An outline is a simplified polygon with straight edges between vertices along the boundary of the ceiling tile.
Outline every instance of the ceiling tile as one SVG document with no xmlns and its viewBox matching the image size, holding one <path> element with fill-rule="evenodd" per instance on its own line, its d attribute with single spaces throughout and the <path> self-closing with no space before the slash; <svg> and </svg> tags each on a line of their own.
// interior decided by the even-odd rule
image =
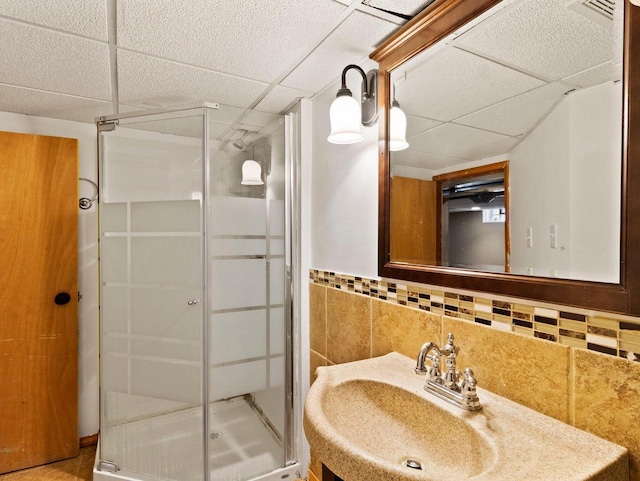
<svg viewBox="0 0 640 481">
<path fill-rule="evenodd" d="M 106 2 L 102 0 L 57 0 L 39 1 L 17 0 L 0 0 L 0 15 L 17 19 L 44 26 L 104 41 L 108 39 L 107 31 Z"/>
<path fill-rule="evenodd" d="M 492 131 L 512 136 L 522 135 L 528 132 L 562 99 L 570 87 L 559 83 L 553 83 L 525 93 L 456 120 L 455 123 Z"/>
<path fill-rule="evenodd" d="M 273 113 L 280 113 L 297 99 L 304 97 L 311 97 L 314 93 L 307 91 L 303 91 L 280 86 L 275 86 L 256 107 L 258 110 Z"/>
<path fill-rule="evenodd" d="M 438 126 L 442 124 L 442 122 L 436 121 L 429 119 L 424 118 L 411 115 L 407 115 L 407 129 L 406 134 L 407 138 L 409 138 Z"/>
<path fill-rule="evenodd" d="M 610 62 L 590 69 L 572 76 L 567 77 L 562 81 L 585 88 L 597 85 L 609 81 L 618 81 L 622 80 L 622 64 L 615 65 Z"/>
<path fill-rule="evenodd" d="M 166 58 L 248 78 L 271 83 L 288 68 L 295 59 L 302 57 L 327 30 L 346 7 L 331 0 L 261 2 L 253 0 L 238 0 L 230 2 L 212 2 L 205 0 L 194 0 L 179 2 L 172 0 L 118 2 L 118 42 L 119 46 L 160 56 Z"/>
<path fill-rule="evenodd" d="M 503 154 L 507 154 L 522 140 L 515 138 L 508 138 L 485 144 L 478 143 L 478 145 L 471 146 L 470 148 L 464 150 L 458 151 L 456 155 L 467 159 L 471 161 L 484 159 Z"/>
<path fill-rule="evenodd" d="M 406 150 L 394 152 L 391 153 L 392 165 L 400 165 L 423 168 L 434 170 L 448 166 L 456 165 L 468 162 L 465 159 L 415 151 L 410 148 Z"/>
<path fill-rule="evenodd" d="M 412 138 L 410 143 L 411 149 L 422 152 L 464 158 L 468 158 L 468 155 L 461 155 L 473 149 L 477 149 L 481 146 L 494 143 L 498 141 L 507 139 L 509 137 L 497 134 L 459 125 L 447 123 Z"/>
<path fill-rule="evenodd" d="M 118 48 L 118 61 L 119 93 L 121 102 L 146 108 L 161 108 L 199 102 L 216 102 L 237 107 L 247 108 L 265 89 L 266 84 L 238 78 L 194 67 L 184 65 L 124 50 Z"/>
<path fill-rule="evenodd" d="M 28 87 L 101 100 L 111 100 L 108 48 L 107 44 L 45 29 L 0 19 L 0 66 L 0 83 Z"/>
<path fill-rule="evenodd" d="M 184 118 L 157 120 L 146 120 L 139 123 L 127 124 L 125 128 L 157 132 L 165 134 L 196 138 L 202 138 L 202 119 L 199 117 L 188 117 Z M 216 138 L 215 133 L 220 129 L 212 128 L 212 137 Z"/>
<path fill-rule="evenodd" d="M 370 6 L 406 15 L 414 16 L 421 12 L 425 7 L 433 3 L 433 0 L 372 0 L 368 2 Z"/>
<path fill-rule="evenodd" d="M 250 130 L 256 130 L 250 127 L 263 127 L 274 121 L 278 116 L 277 114 L 262 112 L 256 110 L 252 110 L 245 119 L 243 119 L 241 123 L 245 126 L 248 126 Z"/>
<path fill-rule="evenodd" d="M 492 57 L 549 79 L 559 79 L 613 59 L 614 40 L 612 30 L 602 26 L 565 7 L 566 0 L 529 0 L 504 13 L 503 15 L 480 25 L 459 38 L 457 44 Z"/>
<path fill-rule="evenodd" d="M 340 77 L 342 70 L 346 65 L 357 62 L 371 53 L 378 44 L 396 30 L 398 26 L 392 23 L 355 10 L 314 52 L 287 77 L 281 83 L 282 85 L 307 91 L 318 92 L 331 82 Z M 357 76 L 356 72 L 350 72 L 349 75 Z"/>
<path fill-rule="evenodd" d="M 448 47 L 435 56 L 429 57 L 412 70 L 406 73 L 406 79 L 396 82 L 396 98 L 406 113 L 443 121 L 449 121 L 532 89 L 544 85 L 542 81 L 459 49 Z"/>
<path fill-rule="evenodd" d="M 112 103 L 80 98 L 61 94 L 0 84 L 0 111 L 13 112 L 23 114 L 76 121 L 93 123 L 96 117 L 113 114 Z"/>
</svg>

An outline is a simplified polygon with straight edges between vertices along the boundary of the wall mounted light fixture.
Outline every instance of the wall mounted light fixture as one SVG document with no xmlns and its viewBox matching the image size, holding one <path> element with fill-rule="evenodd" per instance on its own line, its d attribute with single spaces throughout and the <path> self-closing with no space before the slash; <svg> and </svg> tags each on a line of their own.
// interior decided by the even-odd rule
<svg viewBox="0 0 640 481">
<path fill-rule="evenodd" d="M 366 75 L 362 68 L 356 65 L 350 64 L 344 68 L 341 78 L 341 87 L 338 91 L 337 95 L 330 108 L 331 132 L 327 140 L 332 143 L 339 144 L 348 144 L 360 142 L 364 138 L 361 132 L 360 125 L 371 126 L 377 122 L 378 115 L 377 100 L 377 81 L 378 69 L 370 70 Z M 361 105 L 359 106 L 346 85 L 346 72 L 351 69 L 355 69 L 362 75 Z"/>
<path fill-rule="evenodd" d="M 244 161 L 242 167 L 242 176 L 241 185 L 264 185 L 265 181 L 271 172 L 271 159 L 267 147 L 269 146 L 258 146 L 259 154 L 261 147 L 263 151 L 262 154 L 263 159 L 260 161 L 252 160 L 256 158 L 255 153 L 255 143 L 252 146 L 252 159 Z M 263 172 L 263 166 L 264 168 L 264 181 L 262 176 Z"/>
<path fill-rule="evenodd" d="M 254 160 L 245 160 L 242 166 L 242 178 L 241 185 L 262 185 L 265 183 L 262 179 L 262 170 L 260 164 Z"/>
<path fill-rule="evenodd" d="M 390 112 L 389 139 L 389 145 L 390 151 L 398 151 L 407 149 L 410 146 L 406 139 L 407 117 L 400 107 L 398 101 L 394 98 Z"/>
</svg>

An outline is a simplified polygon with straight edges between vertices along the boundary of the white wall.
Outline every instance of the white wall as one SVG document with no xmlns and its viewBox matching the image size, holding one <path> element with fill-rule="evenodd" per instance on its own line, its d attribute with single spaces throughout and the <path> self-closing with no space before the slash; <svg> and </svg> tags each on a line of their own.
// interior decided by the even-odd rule
<svg viewBox="0 0 640 481">
<path fill-rule="evenodd" d="M 330 132 L 329 109 L 340 86 L 337 81 L 334 86 L 317 95 L 313 100 L 313 138 L 312 187 L 311 264 L 313 268 L 347 273 L 373 278 L 377 278 L 378 153 L 378 125 L 363 128 L 364 140 L 357 144 L 337 145 L 329 143 L 327 139 Z M 351 70 L 347 76 L 348 86 L 359 101 L 361 78 Z"/>
<path fill-rule="evenodd" d="M 449 266 L 493 271 L 498 272 L 504 272 L 505 248 L 505 224 L 501 222 L 483 222 L 483 211 L 466 211 L 464 212 L 450 212 L 448 218 L 448 230 L 449 246 L 448 254 Z"/>
<path fill-rule="evenodd" d="M 621 111 L 621 84 L 606 83 L 568 95 L 549 116 L 519 145 L 510 153 L 511 257 L 512 272 L 524 274 L 529 267 L 537 275 L 618 282 L 620 203 L 621 137 L 620 125 Z M 558 248 L 551 248 L 550 224 L 557 224 Z M 529 226 L 533 229 L 533 247 L 526 247 L 526 231 Z"/>
<path fill-rule="evenodd" d="M 79 288 L 82 297 L 79 307 L 79 436 L 87 436 L 97 433 L 99 429 L 99 392 L 98 353 L 97 278 L 97 203 L 89 210 L 78 210 Z M 0 112 L 0 130 L 11 132 L 73 138 L 78 139 L 79 151 L 79 177 L 87 178 L 95 182 L 97 178 L 96 143 L 96 130 L 94 125 L 90 124 Z M 93 190 L 87 182 L 79 182 L 79 195 L 85 197 L 93 197 Z"/>
</svg>

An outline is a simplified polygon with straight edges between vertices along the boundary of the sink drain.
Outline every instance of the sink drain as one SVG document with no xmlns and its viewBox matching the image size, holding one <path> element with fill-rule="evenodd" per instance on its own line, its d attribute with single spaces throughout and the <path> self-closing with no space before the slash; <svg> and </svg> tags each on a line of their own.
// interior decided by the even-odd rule
<svg viewBox="0 0 640 481">
<path fill-rule="evenodd" d="M 402 465 L 412 469 L 418 470 L 422 470 L 423 468 L 422 463 L 414 459 L 408 458 L 402 462 Z"/>
</svg>

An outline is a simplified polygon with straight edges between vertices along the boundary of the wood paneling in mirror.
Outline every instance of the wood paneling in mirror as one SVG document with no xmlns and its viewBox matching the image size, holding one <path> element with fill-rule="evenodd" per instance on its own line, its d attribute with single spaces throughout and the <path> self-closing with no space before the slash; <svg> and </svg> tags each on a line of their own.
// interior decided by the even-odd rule
<svg viewBox="0 0 640 481">
<path fill-rule="evenodd" d="M 438 206 L 437 183 L 432 181 L 395 176 L 391 181 L 392 197 L 397 200 L 392 204 L 391 215 L 391 258 L 396 262 L 433 265 L 437 263 L 437 216 Z"/>
<path fill-rule="evenodd" d="M 379 240 L 378 263 L 380 276 L 454 288 L 473 290 L 587 308 L 640 315 L 640 295 L 636 294 L 640 287 L 640 191 L 637 187 L 640 183 L 640 8 L 625 0 L 625 44 L 623 84 L 623 134 L 620 269 L 620 283 L 613 284 L 484 272 L 392 262 L 390 256 L 390 158 L 388 146 L 388 125 L 390 72 L 499 2 L 495 0 L 437 0 L 422 12 L 369 56 L 380 64 L 379 77 Z"/>
</svg>

